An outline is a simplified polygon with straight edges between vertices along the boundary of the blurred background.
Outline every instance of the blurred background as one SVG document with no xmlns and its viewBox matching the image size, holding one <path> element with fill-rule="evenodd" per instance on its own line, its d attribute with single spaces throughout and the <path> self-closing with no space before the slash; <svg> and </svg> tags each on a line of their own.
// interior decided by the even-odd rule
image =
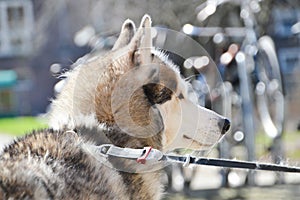
<svg viewBox="0 0 300 200">
<path fill-rule="evenodd" d="M 300 156 L 300 61 L 300 2 L 292 0 L 165 0 L 118 0 L 114 1 L 106 0 L 0 0 L 0 148 L 14 137 L 36 128 L 47 127 L 41 117 L 47 112 L 51 100 L 59 90 L 60 75 L 72 68 L 77 59 L 90 52 L 102 53 L 110 49 L 114 43 L 124 20 L 129 18 L 138 23 L 145 12 L 151 16 L 157 31 L 155 42 L 156 46 L 168 50 L 172 60 L 180 66 L 183 75 L 189 79 L 197 93 L 200 105 L 210 108 L 230 118 L 232 122 L 231 130 L 221 144 L 204 156 L 293 165 L 299 166 Z M 174 165 L 166 168 L 167 199 L 298 199 L 300 179 L 298 174 L 286 174 L 270 172 L 259 172 L 211 167 L 202 167 L 191 166 L 184 169 L 180 166 Z M 205 50 L 194 44 L 200 44 Z M 178 53 L 173 49 L 181 49 Z"/>
</svg>

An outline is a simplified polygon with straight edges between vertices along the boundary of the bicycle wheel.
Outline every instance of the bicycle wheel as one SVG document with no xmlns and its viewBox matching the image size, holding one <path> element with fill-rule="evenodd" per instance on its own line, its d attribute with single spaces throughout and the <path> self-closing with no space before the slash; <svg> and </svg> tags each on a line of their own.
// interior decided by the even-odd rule
<svg viewBox="0 0 300 200">
<path fill-rule="evenodd" d="M 256 85 L 256 89 L 255 91 L 257 99 L 257 104 L 259 116 L 261 120 L 263 128 L 267 135 L 272 138 L 276 138 L 281 136 L 283 130 L 284 118 L 284 101 L 283 88 L 280 68 L 272 39 L 268 36 L 263 36 L 258 40 L 259 45 L 259 49 L 256 58 L 257 63 L 256 68 L 258 82 Z"/>
</svg>

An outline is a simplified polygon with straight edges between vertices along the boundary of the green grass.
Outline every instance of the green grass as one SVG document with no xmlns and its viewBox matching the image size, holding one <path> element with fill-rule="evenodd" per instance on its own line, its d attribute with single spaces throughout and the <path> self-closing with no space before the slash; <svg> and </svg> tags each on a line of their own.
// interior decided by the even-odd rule
<svg viewBox="0 0 300 200">
<path fill-rule="evenodd" d="M 14 136 L 19 136 L 29 132 L 34 129 L 37 129 L 46 128 L 47 126 L 40 118 L 36 117 L 17 117 L 15 118 L 0 118 L 0 134 L 2 133 Z"/>
<path fill-rule="evenodd" d="M 298 131 L 288 131 L 283 133 L 283 147 L 285 150 L 285 157 L 292 160 L 300 160 L 300 151 L 299 147 L 300 141 L 300 132 Z M 262 132 L 258 132 L 256 136 L 256 146 L 257 156 L 260 157 L 261 157 L 267 153 L 266 149 L 272 144 L 272 139 Z"/>
</svg>

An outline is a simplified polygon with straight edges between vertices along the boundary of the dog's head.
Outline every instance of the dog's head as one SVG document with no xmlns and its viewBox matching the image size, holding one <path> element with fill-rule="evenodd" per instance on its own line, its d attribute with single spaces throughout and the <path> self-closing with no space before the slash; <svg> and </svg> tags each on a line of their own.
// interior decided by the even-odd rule
<svg viewBox="0 0 300 200">
<path fill-rule="evenodd" d="M 72 129 L 83 126 L 90 127 L 96 127 L 100 124 L 120 130 L 123 135 L 113 134 L 114 144 L 121 146 L 141 147 L 147 145 L 168 150 L 176 148 L 208 148 L 215 144 L 229 128 L 229 121 L 218 114 L 197 105 L 191 96 L 191 87 L 181 77 L 177 66 L 172 63 L 164 52 L 153 48 L 152 43 L 151 20 L 146 14 L 141 21 L 140 27 L 136 30 L 134 23 L 130 19 L 124 22 L 120 35 L 111 51 L 103 56 L 93 56 L 87 59 L 81 59 L 76 63 L 77 67 L 73 71 L 69 72 L 63 88 L 57 99 L 52 102 L 49 124 L 51 128 L 58 129 L 68 128 Z M 133 140 L 140 144 L 134 144 Z"/>
<path fill-rule="evenodd" d="M 73 113 L 69 114 L 65 119 L 72 118 L 72 123 L 79 123 L 80 119 L 75 117 L 84 115 L 95 116 L 97 123 L 118 127 L 127 134 L 136 138 L 141 138 L 145 141 L 155 135 L 160 135 L 160 141 L 164 150 L 169 150 L 177 148 L 189 148 L 196 149 L 212 147 L 229 128 L 229 121 L 216 113 L 205 108 L 198 106 L 197 102 L 191 98 L 192 92 L 190 85 L 182 78 L 177 67 L 170 61 L 165 53 L 152 47 L 151 18 L 146 14 L 142 20 L 139 28 L 136 30 L 134 23 L 130 20 L 126 20 L 123 25 L 120 35 L 111 51 L 103 57 L 91 59 L 78 70 L 77 69 L 76 80 L 72 80 L 72 73 L 70 76 L 67 84 L 80 84 L 76 89 L 77 94 L 72 94 L 74 98 L 72 104 Z M 63 90 L 61 96 L 53 103 L 59 105 L 61 101 L 66 101 L 67 97 L 61 98 L 67 92 Z M 68 104 L 60 104 L 60 109 Z M 52 117 L 55 118 L 62 112 L 58 113 Z M 90 98 L 91 94 L 95 96 Z M 78 114 L 74 114 L 75 110 Z M 151 145 L 150 141 L 147 145 Z"/>
</svg>

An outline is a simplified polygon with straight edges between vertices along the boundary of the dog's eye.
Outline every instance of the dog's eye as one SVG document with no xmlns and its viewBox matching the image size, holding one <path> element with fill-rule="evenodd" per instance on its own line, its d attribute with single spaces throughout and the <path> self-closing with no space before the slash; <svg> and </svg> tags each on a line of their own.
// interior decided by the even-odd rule
<svg viewBox="0 0 300 200">
<path fill-rule="evenodd" d="M 171 100 L 173 92 L 171 90 L 164 86 L 160 84 L 150 83 L 151 84 L 144 85 L 143 88 L 144 92 L 148 99 L 151 104 L 152 105 L 156 104 L 160 104 L 164 103 L 169 100 Z"/>
</svg>

